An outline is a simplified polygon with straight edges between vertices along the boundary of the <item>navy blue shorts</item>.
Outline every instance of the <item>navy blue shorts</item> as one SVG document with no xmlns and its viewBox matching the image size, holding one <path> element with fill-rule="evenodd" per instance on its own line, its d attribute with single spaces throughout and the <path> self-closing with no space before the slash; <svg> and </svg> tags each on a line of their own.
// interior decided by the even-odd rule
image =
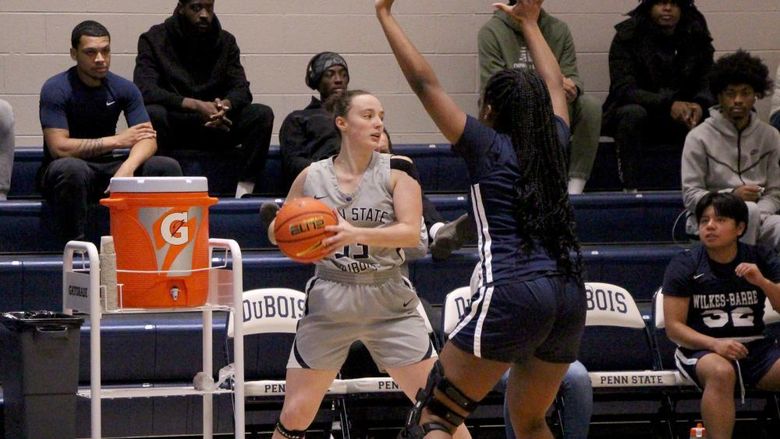
<svg viewBox="0 0 780 439">
<path fill-rule="evenodd" d="M 768 337 L 746 343 L 745 345 L 748 350 L 748 356 L 739 361 L 739 370 L 735 361 L 731 362 L 736 373 L 741 372 L 745 386 L 755 386 L 780 358 L 780 346 L 774 338 Z M 703 388 L 696 372 L 696 366 L 699 359 L 713 352 L 709 350 L 692 350 L 679 347 L 675 353 L 675 360 L 678 370 L 696 383 L 698 387 Z"/>
<path fill-rule="evenodd" d="M 481 358 L 504 362 L 521 362 L 532 355 L 544 361 L 558 363 L 570 363 L 576 360 L 585 321 L 586 307 L 584 287 L 573 282 L 567 283 L 565 278 L 560 276 L 546 276 L 531 280 L 480 288 L 475 295 L 470 308 L 450 336 L 450 340 L 459 348 Z"/>
</svg>

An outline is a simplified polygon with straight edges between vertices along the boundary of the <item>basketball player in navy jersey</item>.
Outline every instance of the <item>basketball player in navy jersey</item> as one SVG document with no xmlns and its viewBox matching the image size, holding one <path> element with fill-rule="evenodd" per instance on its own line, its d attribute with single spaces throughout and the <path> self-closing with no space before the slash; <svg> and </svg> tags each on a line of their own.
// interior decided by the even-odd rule
<svg viewBox="0 0 780 439">
<path fill-rule="evenodd" d="M 676 364 L 681 373 L 690 378 L 703 390 L 700 410 L 710 439 L 732 438 L 735 419 L 734 388 L 739 388 L 744 398 L 744 386 L 755 386 L 763 390 L 780 391 L 780 349 L 775 338 L 764 334 L 763 318 L 766 297 L 774 309 L 780 309 L 780 261 L 773 250 L 741 243 L 739 239 L 745 231 L 748 220 L 748 210 L 744 201 L 730 193 L 709 193 L 700 200 L 695 211 L 701 243 L 678 255 L 670 262 L 664 277 L 664 315 L 668 336 L 680 346 L 675 353 Z"/>
<path fill-rule="evenodd" d="M 466 115 L 445 91 L 430 66 L 409 40 L 390 12 L 394 0 L 375 0 L 377 16 L 406 79 L 439 129 L 467 163 L 471 185 L 470 197 L 478 229 L 479 272 L 471 308 L 453 331 L 416 403 L 401 437 L 449 437 L 511 365 L 507 391 L 512 423 L 518 438 L 553 438 L 544 418 L 570 362 L 575 361 L 585 318 L 585 292 L 580 278 L 581 260 L 573 228 L 573 213 L 567 196 L 564 147 L 569 137 L 568 111 L 561 71 L 537 24 L 542 1 L 520 0 L 514 7 L 496 4 L 519 23 L 536 66 L 536 72 L 509 69 L 496 73 L 486 84 L 478 119 Z"/>
</svg>

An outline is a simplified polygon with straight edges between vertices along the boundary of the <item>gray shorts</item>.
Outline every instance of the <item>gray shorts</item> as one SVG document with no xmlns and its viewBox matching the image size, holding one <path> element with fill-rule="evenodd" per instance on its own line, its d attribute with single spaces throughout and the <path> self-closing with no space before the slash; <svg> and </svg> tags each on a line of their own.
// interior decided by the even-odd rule
<svg viewBox="0 0 780 439">
<path fill-rule="evenodd" d="M 316 276 L 308 282 L 305 314 L 300 320 L 287 367 L 332 370 L 339 370 L 346 359 L 352 342 L 361 341 L 366 347 L 380 370 L 410 365 L 437 356 L 422 317 L 417 310 L 419 300 L 410 282 L 399 275 L 377 284 L 364 284 L 344 283 Z"/>
</svg>

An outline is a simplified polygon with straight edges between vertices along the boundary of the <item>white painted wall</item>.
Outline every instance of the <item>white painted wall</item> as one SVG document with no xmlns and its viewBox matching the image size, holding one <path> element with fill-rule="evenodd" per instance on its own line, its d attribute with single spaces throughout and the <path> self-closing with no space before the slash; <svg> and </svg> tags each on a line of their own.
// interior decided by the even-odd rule
<svg viewBox="0 0 780 439">
<path fill-rule="evenodd" d="M 375 92 L 382 100 L 388 113 L 387 122 L 396 143 L 439 142 L 443 140 L 404 81 L 374 17 L 373 1 L 367 0 L 216 0 L 216 11 L 225 28 L 236 35 L 255 100 L 270 105 L 276 114 L 275 133 L 288 112 L 306 105 L 311 95 L 303 80 L 306 63 L 314 53 L 328 49 L 343 54 L 349 62 L 353 88 L 364 88 Z M 106 25 L 112 33 L 113 72 L 129 78 L 132 74 L 138 34 L 167 18 L 177 0 L 0 0 L 0 98 L 8 100 L 15 107 L 17 143 L 20 147 L 42 145 L 37 106 L 40 87 L 47 78 L 69 67 L 72 63 L 68 55 L 70 33 L 74 25 L 85 19 L 95 19 Z M 395 12 L 417 46 L 428 57 L 448 91 L 471 113 L 476 109 L 478 81 L 476 49 L 476 33 L 489 16 L 491 0 L 397 0 Z M 741 47 L 763 57 L 773 73 L 780 60 L 780 0 L 700 0 L 696 3 L 708 19 L 718 56 Z M 580 71 L 585 81 L 586 91 L 603 99 L 608 89 L 607 53 L 614 32 L 613 27 L 637 2 L 633 0 L 547 0 L 546 9 L 570 24 L 577 45 Z M 762 116 L 766 118 L 769 98 L 759 105 Z"/>
</svg>

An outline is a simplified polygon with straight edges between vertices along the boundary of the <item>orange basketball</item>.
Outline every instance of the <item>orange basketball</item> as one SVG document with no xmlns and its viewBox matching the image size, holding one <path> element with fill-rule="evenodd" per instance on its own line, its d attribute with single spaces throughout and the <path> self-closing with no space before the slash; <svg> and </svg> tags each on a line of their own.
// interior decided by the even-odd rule
<svg viewBox="0 0 780 439">
<path fill-rule="evenodd" d="M 288 257 L 296 261 L 306 263 L 316 262 L 327 255 L 321 241 L 334 234 L 324 230 L 327 225 L 336 225 L 338 220 L 331 208 L 320 201 L 310 197 L 304 197 L 287 202 L 278 212 L 275 220 L 274 233 L 279 248 Z"/>
</svg>

